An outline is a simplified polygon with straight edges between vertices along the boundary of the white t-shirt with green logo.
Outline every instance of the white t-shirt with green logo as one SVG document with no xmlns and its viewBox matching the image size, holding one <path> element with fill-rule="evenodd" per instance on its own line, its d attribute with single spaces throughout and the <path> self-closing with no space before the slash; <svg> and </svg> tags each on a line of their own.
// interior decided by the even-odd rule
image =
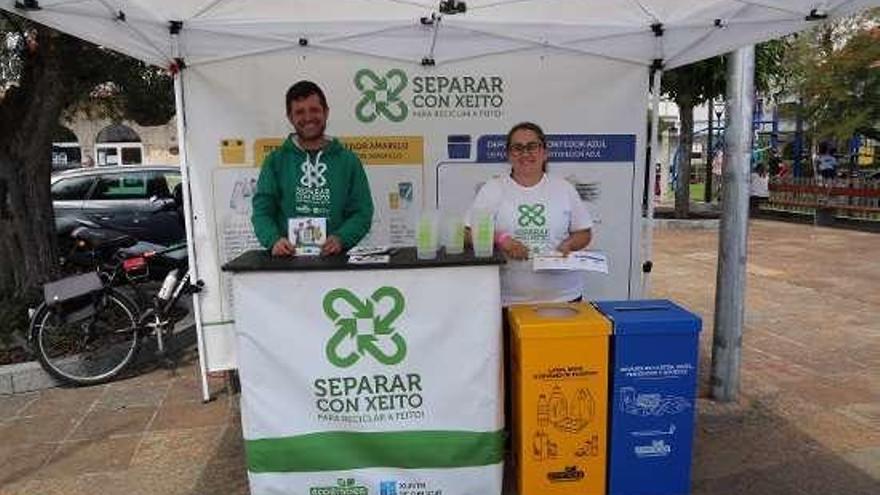
<svg viewBox="0 0 880 495">
<path fill-rule="evenodd" d="M 523 187 L 509 177 L 490 179 L 479 191 L 465 221 L 470 226 L 471 213 L 476 210 L 488 210 L 494 214 L 496 232 L 507 232 L 529 248 L 530 258 L 534 253 L 553 251 L 574 231 L 590 229 L 593 223 L 591 215 L 572 184 L 563 179 L 545 175 L 539 183 L 531 187 Z M 559 302 L 572 300 L 581 296 L 583 288 L 583 274 L 575 271 L 559 271 L 533 272 L 531 261 L 516 261 L 510 260 L 501 270 L 502 305 L 529 302 Z"/>
</svg>

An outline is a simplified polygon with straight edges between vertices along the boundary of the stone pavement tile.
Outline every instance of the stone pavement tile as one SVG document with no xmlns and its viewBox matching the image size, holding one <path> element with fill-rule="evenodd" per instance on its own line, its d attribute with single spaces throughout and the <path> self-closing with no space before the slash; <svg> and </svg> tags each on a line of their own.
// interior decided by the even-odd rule
<svg viewBox="0 0 880 495">
<path fill-rule="evenodd" d="M 880 446 L 857 450 L 843 455 L 848 462 L 857 467 L 876 480 L 880 481 Z"/>
<path fill-rule="evenodd" d="M 39 474 L 39 478 L 60 478 L 77 476 L 90 473 L 101 473 L 117 471 L 125 471 L 129 467 L 131 459 L 140 440 L 137 436 L 131 436 L 90 441 L 65 442 L 50 458 L 48 463 Z"/>
<path fill-rule="evenodd" d="M 851 404 L 837 411 L 871 429 L 880 430 L 880 401 L 869 403 Z"/>
<path fill-rule="evenodd" d="M 721 478 L 697 480 L 693 483 L 693 495 L 736 495 L 740 494 L 757 495 L 810 495 L 817 494 L 876 495 L 880 490 L 880 482 L 848 463 L 843 459 L 827 452 L 799 457 L 785 463 L 766 468 L 747 470 Z"/>
<path fill-rule="evenodd" d="M 163 404 L 159 409 L 159 413 L 150 425 L 150 431 L 171 430 L 185 428 L 196 428 L 204 426 L 223 426 L 230 423 L 232 417 L 228 398 L 219 398 L 205 404 L 199 402 Z"/>
<path fill-rule="evenodd" d="M 81 416 L 80 411 L 74 411 L 69 414 L 59 414 L 51 416 L 43 416 L 21 417 L 0 423 L 0 435 L 4 446 L 11 446 L 37 443 L 58 442 L 64 439 L 76 426 Z"/>
<path fill-rule="evenodd" d="M 835 379 L 824 377 L 789 382 L 785 385 L 787 391 L 798 395 L 828 409 L 832 409 L 855 403 L 863 403 L 872 396 L 870 389 L 860 386 L 856 383 L 849 381 L 844 377 L 839 377 Z"/>
<path fill-rule="evenodd" d="M 230 461 L 245 466 L 245 457 L 244 442 L 241 428 L 240 421 L 236 421 L 225 428 L 214 450 L 211 454 L 211 463 Z"/>
<path fill-rule="evenodd" d="M 880 429 L 867 429 L 862 422 L 851 419 L 846 415 L 838 412 L 826 412 L 822 411 L 801 419 L 798 425 L 799 429 L 827 447 L 831 450 L 838 453 L 880 445 Z"/>
<path fill-rule="evenodd" d="M 0 488 L 0 495 L 94 495 L 98 493 L 106 495 L 190 495 L 194 481 L 201 473 L 201 466 L 181 465 L 173 468 L 157 468 L 153 466 L 145 466 L 125 471 L 101 473 L 86 473 L 67 477 L 38 479 L 9 485 Z M 215 495 L 224 495 L 219 492 Z"/>
<path fill-rule="evenodd" d="M 108 388 L 105 394 L 98 399 L 95 403 L 95 409 L 102 410 L 114 410 L 130 408 L 151 407 L 158 407 L 166 395 L 170 385 L 167 383 L 126 383 L 122 384 L 112 383 Z"/>
<path fill-rule="evenodd" d="M 762 375 L 751 370 L 749 366 L 744 365 L 740 377 L 740 390 L 742 395 L 751 398 L 758 398 L 771 397 L 780 393 L 784 388 L 768 380 Z"/>
<path fill-rule="evenodd" d="M 2 421 L 19 416 L 22 411 L 32 402 L 38 399 L 40 394 L 36 391 L 31 393 L 27 393 L 6 395 L 0 395 L 0 421 Z"/>
<path fill-rule="evenodd" d="M 747 470 L 760 469 L 787 462 L 822 451 L 822 446 L 801 432 L 797 428 L 778 417 L 759 403 L 755 403 L 747 408 L 731 408 L 729 414 L 717 414 L 701 413 L 697 422 L 693 468 L 693 478 L 699 480 L 721 478 Z"/>
<path fill-rule="evenodd" d="M 106 386 L 91 386 L 93 387 L 70 388 L 57 388 L 41 391 L 38 399 L 30 403 L 20 414 L 28 416 L 35 416 L 84 413 L 104 392 Z"/>
<path fill-rule="evenodd" d="M 145 408 L 141 407 L 115 410 L 93 410 L 87 414 L 80 424 L 68 439 L 72 441 L 79 440 L 96 440 L 116 436 L 141 434 L 145 429 L 148 423 L 156 412 L 156 408 Z"/>
<path fill-rule="evenodd" d="M 227 460 L 229 461 L 208 464 L 195 484 L 191 493 L 193 495 L 213 495 L 217 494 L 232 495 L 249 495 L 249 491 L 246 464 Z"/>
<path fill-rule="evenodd" d="M 132 460 L 132 466 L 155 465 L 160 466 L 167 465 L 171 466 L 182 463 L 193 463 L 204 464 L 212 460 L 221 442 L 221 438 L 226 428 L 222 426 L 210 426 L 208 427 L 150 432 L 143 435 L 141 442 Z"/>
<path fill-rule="evenodd" d="M 165 403 L 202 403 L 202 393 L 201 382 L 198 377 L 188 376 L 184 377 L 182 376 L 173 381 L 171 385 Z M 222 388 L 222 380 L 214 379 L 209 379 L 209 391 L 215 393 Z M 221 382 L 221 386 L 216 384 Z"/>
<path fill-rule="evenodd" d="M 29 478 L 39 471 L 42 465 L 55 450 L 57 445 L 48 443 L 36 444 L 6 444 L 4 438 L 4 443 L 0 450 L 0 487 Z"/>
</svg>

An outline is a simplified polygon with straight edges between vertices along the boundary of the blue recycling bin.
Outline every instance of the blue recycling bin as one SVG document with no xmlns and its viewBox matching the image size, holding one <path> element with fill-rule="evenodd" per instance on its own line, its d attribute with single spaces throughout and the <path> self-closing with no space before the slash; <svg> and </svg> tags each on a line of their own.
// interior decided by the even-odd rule
<svg viewBox="0 0 880 495">
<path fill-rule="evenodd" d="M 608 471 L 609 495 L 681 495 L 689 493 L 698 367 L 699 333 L 701 329 L 701 318 L 668 300 L 641 300 L 637 301 L 607 301 L 594 304 L 612 322 L 613 330 L 609 401 L 610 417 Z"/>
</svg>

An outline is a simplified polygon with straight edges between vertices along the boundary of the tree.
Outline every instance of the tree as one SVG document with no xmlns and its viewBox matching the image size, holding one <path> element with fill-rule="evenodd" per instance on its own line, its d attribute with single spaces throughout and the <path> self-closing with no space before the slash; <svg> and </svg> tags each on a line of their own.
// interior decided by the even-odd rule
<svg viewBox="0 0 880 495">
<path fill-rule="evenodd" d="M 51 171 L 51 151 L 52 135 L 64 111 L 83 107 L 102 108 L 105 114 L 119 118 L 124 116 L 145 124 L 165 123 L 173 114 L 174 108 L 171 79 L 160 69 L 150 67 L 127 57 L 9 14 L 2 14 L 0 23 L 0 61 L 0 301 L 32 291 L 54 275 L 57 257 L 56 253 L 53 212 L 49 186 Z"/>
<path fill-rule="evenodd" d="M 693 111 L 695 107 L 723 93 L 725 69 L 723 57 L 716 57 L 677 68 L 663 74 L 661 91 L 678 105 L 681 128 L 679 139 L 680 160 L 678 164 L 677 179 L 675 186 L 675 218 L 685 218 L 689 215 L 691 162 L 691 152 L 693 140 Z"/>
<path fill-rule="evenodd" d="M 790 49 L 786 55 L 786 62 L 791 69 L 794 93 L 801 99 L 804 119 L 819 139 L 847 140 L 857 133 L 880 140 L 880 57 L 880 9 L 873 9 L 863 14 L 823 25 L 793 38 Z"/>
<path fill-rule="evenodd" d="M 724 94 L 726 89 L 726 58 L 721 56 L 676 68 L 663 74 L 661 91 L 678 105 L 681 128 L 679 142 L 680 158 L 675 189 L 675 218 L 685 218 L 689 215 L 691 166 L 690 156 L 693 140 L 693 111 L 695 107 Z M 755 84 L 758 91 L 766 91 L 776 86 L 783 85 L 788 76 L 783 63 L 786 42 L 782 40 L 772 40 L 756 46 Z"/>
</svg>

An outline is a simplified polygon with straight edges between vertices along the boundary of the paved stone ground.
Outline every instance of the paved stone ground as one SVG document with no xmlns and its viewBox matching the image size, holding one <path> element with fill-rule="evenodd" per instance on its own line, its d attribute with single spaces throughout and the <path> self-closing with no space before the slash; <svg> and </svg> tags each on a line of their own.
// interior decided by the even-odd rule
<svg viewBox="0 0 880 495">
<path fill-rule="evenodd" d="M 880 283 L 880 235 L 756 220 L 751 225 L 747 311 L 743 355 L 742 394 L 739 403 L 719 404 L 703 398 L 699 402 L 694 467 L 694 494 L 779 495 L 821 494 L 876 495 L 880 492 Z M 228 394 L 221 379 L 210 382 L 216 400 L 201 404 L 195 365 L 190 360 L 173 376 L 161 369 L 103 386 L 84 389 L 62 389 L 0 397 L 0 494 L 58 495 L 173 495 L 235 495 L 247 493 L 237 396 Z M 706 397 L 712 328 L 717 232 L 665 230 L 656 232 L 654 295 L 678 301 L 704 317 L 701 396 Z"/>
</svg>

